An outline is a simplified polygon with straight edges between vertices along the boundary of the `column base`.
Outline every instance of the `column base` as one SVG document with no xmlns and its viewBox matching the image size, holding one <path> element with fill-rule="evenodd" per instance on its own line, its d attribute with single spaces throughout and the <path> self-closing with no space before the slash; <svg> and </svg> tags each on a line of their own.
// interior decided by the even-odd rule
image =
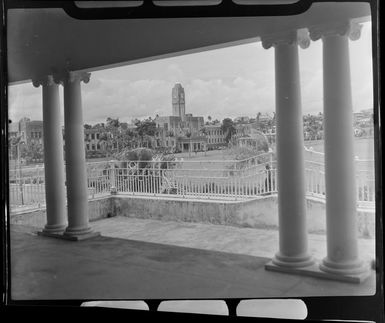
<svg viewBox="0 0 385 323">
<path fill-rule="evenodd" d="M 63 233 L 56 233 L 40 231 L 36 233 L 40 236 L 42 236 L 60 239 L 64 240 L 77 241 L 85 240 L 101 236 L 100 232 L 90 232 L 85 234 L 79 235 L 67 235 L 62 232 Z"/>
<path fill-rule="evenodd" d="M 66 226 L 65 224 L 55 225 L 50 225 L 46 224 L 42 231 L 42 232 L 47 233 L 63 233 L 65 230 Z"/>
<path fill-rule="evenodd" d="M 98 232 L 93 232 L 91 227 L 79 228 L 73 228 L 67 227 L 63 234 L 63 239 L 71 240 L 76 241 L 83 240 L 95 237 L 100 235 L 100 233 Z"/>
<path fill-rule="evenodd" d="M 319 264 L 315 263 L 309 266 L 305 267 L 285 267 L 276 265 L 272 260 L 265 265 L 265 269 L 271 271 L 280 272 L 290 274 L 301 275 L 311 277 L 324 279 L 344 282 L 353 283 L 362 283 L 374 273 L 370 268 L 369 263 L 366 270 L 358 274 L 339 274 L 328 272 L 321 270 Z"/>
<path fill-rule="evenodd" d="M 321 270 L 327 273 L 329 273 L 339 275 L 359 275 L 367 271 L 367 267 L 362 260 L 358 260 L 350 262 L 340 263 L 332 261 L 329 258 L 325 257 L 322 262 L 319 266 Z"/>
<path fill-rule="evenodd" d="M 272 260 L 272 264 L 273 263 L 278 266 L 282 267 L 297 268 L 306 267 L 311 265 L 315 263 L 315 261 L 312 256 L 308 255 L 293 257 L 284 256 L 282 255 L 278 252 Z"/>
</svg>

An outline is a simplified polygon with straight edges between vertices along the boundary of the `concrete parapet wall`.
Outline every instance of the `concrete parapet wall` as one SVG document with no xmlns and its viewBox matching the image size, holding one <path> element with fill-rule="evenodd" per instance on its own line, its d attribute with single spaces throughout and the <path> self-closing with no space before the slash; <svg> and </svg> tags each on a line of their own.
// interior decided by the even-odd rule
<svg viewBox="0 0 385 323">
<path fill-rule="evenodd" d="M 46 223 L 46 208 L 37 208 L 35 209 L 28 209 L 10 212 L 10 224 L 19 224 L 42 228 Z M 90 221 L 92 221 L 104 218 L 110 217 L 114 215 L 114 200 L 109 196 L 105 196 L 107 197 L 102 197 L 93 199 L 89 201 L 89 217 Z"/>
<path fill-rule="evenodd" d="M 278 205 L 277 196 L 273 195 L 246 201 L 228 201 L 198 200 L 163 198 L 152 198 L 118 195 L 114 197 L 115 201 L 115 215 L 146 219 L 156 219 L 170 221 L 196 222 L 226 225 L 231 225 L 240 227 L 261 228 L 278 229 Z M 325 202 L 316 198 L 307 198 L 306 203 L 308 218 L 308 227 L 310 233 L 319 233 L 324 234 L 326 231 L 326 225 Z M 374 237 L 375 231 L 375 213 L 372 211 L 358 210 L 358 233 L 360 237 Z"/>
<path fill-rule="evenodd" d="M 199 200 L 165 197 L 152 197 L 130 196 L 122 194 L 117 194 L 89 200 L 89 215 L 90 221 L 116 216 L 122 216 L 145 219 L 155 219 L 169 221 L 195 222 L 242 227 L 278 229 L 278 204 L 276 195 L 267 196 L 256 199 L 244 201 Z M 310 233 L 325 233 L 326 223 L 325 205 L 324 201 L 314 198 L 307 198 L 306 204 L 308 217 L 308 227 Z M 43 228 L 46 222 L 46 209 L 36 209 L 16 212 L 11 212 L 10 219 L 11 224 L 20 224 Z M 358 210 L 358 236 L 367 238 L 374 237 L 375 231 L 375 215 L 373 211 L 367 210 Z"/>
</svg>

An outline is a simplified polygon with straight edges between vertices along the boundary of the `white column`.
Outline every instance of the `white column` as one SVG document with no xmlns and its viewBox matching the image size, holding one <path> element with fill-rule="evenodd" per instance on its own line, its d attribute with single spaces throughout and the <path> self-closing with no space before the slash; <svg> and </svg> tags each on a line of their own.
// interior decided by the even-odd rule
<svg viewBox="0 0 385 323">
<path fill-rule="evenodd" d="M 49 233 L 59 233 L 65 230 L 66 222 L 65 179 L 64 173 L 63 142 L 60 121 L 60 114 L 59 87 L 54 81 L 52 76 L 50 75 L 43 79 L 32 82 L 35 87 L 42 85 L 43 124 L 44 160 L 45 182 L 46 207 L 47 223 L 42 232 Z"/>
<path fill-rule="evenodd" d="M 322 37 L 323 45 L 323 69 L 324 107 L 324 136 L 326 204 L 327 250 L 327 256 L 320 265 L 320 269 L 333 274 L 350 275 L 359 274 L 367 270 L 358 256 L 357 236 L 356 183 L 355 177 L 353 115 L 349 55 L 349 37 L 353 40 L 358 39 L 360 35 L 360 26 L 353 24 L 347 24 L 339 26 L 333 26 L 333 28 L 313 30 L 311 34 L 314 41 Z"/>
<path fill-rule="evenodd" d="M 272 262 L 277 266 L 293 268 L 310 266 L 315 262 L 308 252 L 305 188 L 304 146 L 302 116 L 298 48 L 298 41 L 302 47 L 307 47 L 311 41 L 307 39 L 299 39 L 296 31 L 270 39 L 264 39 L 262 43 L 265 49 L 275 46 L 275 74 L 276 96 L 276 135 L 277 167 L 279 227 L 279 249 Z"/>
<path fill-rule="evenodd" d="M 88 83 L 90 77 L 90 73 L 76 72 L 68 72 L 63 78 L 62 82 L 64 87 L 64 105 L 65 137 L 65 150 L 66 170 L 68 213 L 68 226 L 63 235 L 72 236 L 79 236 L 87 234 L 92 231 L 89 225 L 88 204 L 88 191 L 84 142 L 84 134 L 83 117 L 81 93 L 81 81 Z"/>
</svg>

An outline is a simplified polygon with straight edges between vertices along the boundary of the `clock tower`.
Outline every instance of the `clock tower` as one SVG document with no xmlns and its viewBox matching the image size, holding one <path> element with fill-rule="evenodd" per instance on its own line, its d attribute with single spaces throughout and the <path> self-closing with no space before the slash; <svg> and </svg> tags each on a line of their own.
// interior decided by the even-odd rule
<svg viewBox="0 0 385 323">
<path fill-rule="evenodd" d="M 172 92 L 172 98 L 173 116 L 179 116 L 181 119 L 181 121 L 185 121 L 185 95 L 184 90 L 181 84 L 179 83 L 178 83 L 173 87 Z"/>
</svg>

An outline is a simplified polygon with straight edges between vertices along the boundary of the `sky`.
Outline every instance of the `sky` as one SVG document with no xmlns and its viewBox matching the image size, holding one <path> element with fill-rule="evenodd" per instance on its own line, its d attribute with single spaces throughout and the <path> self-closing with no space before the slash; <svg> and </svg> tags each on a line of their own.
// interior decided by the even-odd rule
<svg viewBox="0 0 385 323">
<path fill-rule="evenodd" d="M 88 84 L 82 84 L 82 91 L 84 123 L 92 124 L 105 121 L 109 117 L 117 118 L 124 123 L 136 118 L 154 117 L 158 114 L 164 116 L 172 114 L 171 93 L 174 83 L 181 83 L 185 90 L 186 104 L 186 113 L 201 116 L 222 120 L 226 117 L 234 118 L 240 116 L 255 117 L 258 112 L 272 114 L 275 109 L 274 48 L 266 50 L 258 42 L 163 59 L 94 72 Z M 349 41 L 353 104 L 353 110 L 358 111 L 373 107 L 372 55 L 371 40 L 371 23 L 364 23 L 359 41 Z M 322 40 L 311 43 L 307 49 L 299 49 L 302 104 L 303 113 L 317 114 L 323 109 L 322 92 Z M 9 119 L 17 121 L 26 116 L 33 120 L 42 120 L 42 111 L 41 88 L 34 88 L 31 83 L 9 86 Z M 62 87 L 59 88 L 62 102 Z M 62 124 L 65 115 L 62 110 Z"/>
</svg>

